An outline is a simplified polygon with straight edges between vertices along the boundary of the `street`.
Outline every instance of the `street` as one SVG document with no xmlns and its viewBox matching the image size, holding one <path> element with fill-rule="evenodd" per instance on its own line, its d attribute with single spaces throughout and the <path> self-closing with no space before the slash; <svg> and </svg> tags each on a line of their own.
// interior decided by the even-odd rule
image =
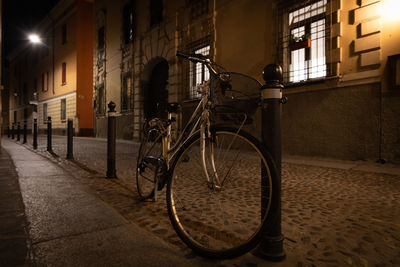
<svg viewBox="0 0 400 267">
<path fill-rule="evenodd" d="M 391 266 L 400 265 L 400 168 L 388 165 L 380 165 L 370 162 L 356 162 L 288 157 L 284 157 L 282 168 L 282 231 L 285 237 L 284 247 L 288 259 L 275 265 L 282 266 L 376 266 Z M 117 141 L 116 161 L 117 179 L 106 179 L 106 139 L 74 137 L 74 161 L 66 160 L 66 136 L 53 136 L 53 154 L 46 151 L 46 136 L 39 136 L 37 151 L 32 154 L 43 156 L 46 161 L 50 161 L 55 164 L 44 165 L 38 170 L 47 173 L 54 167 L 61 169 L 69 175 L 70 183 L 78 183 L 86 188 L 87 192 L 99 199 L 130 224 L 150 233 L 195 262 L 203 260 L 194 256 L 179 239 L 172 228 L 167 213 L 164 196 L 161 192 L 159 201 L 155 203 L 146 203 L 139 201 L 136 191 L 135 176 L 136 156 L 139 144 L 131 141 Z M 19 178 L 28 221 L 36 216 L 37 223 L 45 223 L 42 213 L 32 214 L 29 205 L 30 198 L 35 198 L 38 191 L 30 191 L 34 186 L 30 180 L 30 173 L 26 173 L 23 178 L 19 173 Z M 248 254 L 236 259 L 217 262 L 205 261 L 209 264 L 260 266 L 269 266 L 271 263 Z M 34 226 L 30 220 L 30 237 L 34 240 L 53 239 L 45 236 L 51 231 L 34 232 Z M 14 140 L 3 138 L 3 147 L 12 155 L 16 145 Z M 41 181 L 59 189 L 59 183 L 66 183 L 65 179 L 61 180 Z M 32 152 L 32 140 L 28 138 L 28 144 L 16 146 Z M 96 245 L 88 241 L 82 249 Z M 83 218 L 84 213 L 78 213 L 72 216 Z M 89 208 L 93 216 L 97 216 L 95 209 Z M 69 192 L 74 195 L 80 192 Z"/>
</svg>

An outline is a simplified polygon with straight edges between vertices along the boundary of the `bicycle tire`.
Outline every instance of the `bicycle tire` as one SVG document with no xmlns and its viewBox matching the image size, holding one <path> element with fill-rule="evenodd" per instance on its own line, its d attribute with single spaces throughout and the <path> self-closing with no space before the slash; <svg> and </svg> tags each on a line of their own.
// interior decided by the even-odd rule
<svg viewBox="0 0 400 267">
<path fill-rule="evenodd" d="M 231 258 L 239 256 L 253 249 L 260 241 L 265 230 L 270 222 L 274 219 L 278 205 L 278 195 L 274 192 L 278 190 L 276 166 L 272 158 L 261 143 L 255 138 L 246 132 L 228 127 L 219 127 L 211 130 L 217 174 L 221 176 L 226 171 L 224 181 L 221 190 L 209 187 L 205 181 L 205 175 L 200 163 L 201 162 L 199 148 L 200 135 L 198 132 L 185 142 L 177 153 L 171 169 L 171 175 L 167 185 L 167 206 L 170 219 L 175 230 L 184 243 L 199 255 L 210 258 Z M 209 163 L 207 169 L 208 174 L 212 173 Z M 219 162 L 222 156 L 226 157 L 223 163 Z M 206 147 L 211 148 L 210 143 Z"/>
<path fill-rule="evenodd" d="M 145 162 L 145 157 L 161 157 L 162 153 L 161 134 L 159 128 L 156 126 L 152 127 L 142 127 L 145 128 L 143 136 L 143 139 L 140 146 L 137 160 L 136 173 L 136 181 L 138 194 L 140 199 L 144 200 L 152 198 L 154 196 L 155 178 L 156 167 L 150 164 Z"/>
</svg>

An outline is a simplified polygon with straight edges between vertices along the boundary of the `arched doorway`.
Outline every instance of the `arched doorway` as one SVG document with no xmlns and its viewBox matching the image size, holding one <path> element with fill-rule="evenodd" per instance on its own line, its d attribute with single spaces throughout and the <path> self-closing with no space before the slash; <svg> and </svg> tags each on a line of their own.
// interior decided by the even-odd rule
<svg viewBox="0 0 400 267">
<path fill-rule="evenodd" d="M 156 117 L 166 118 L 167 116 L 166 109 L 168 101 L 168 72 L 169 68 L 168 63 L 164 58 L 155 58 L 148 63 L 143 73 L 142 85 L 144 96 L 144 114 L 146 119 L 150 119 Z"/>
</svg>

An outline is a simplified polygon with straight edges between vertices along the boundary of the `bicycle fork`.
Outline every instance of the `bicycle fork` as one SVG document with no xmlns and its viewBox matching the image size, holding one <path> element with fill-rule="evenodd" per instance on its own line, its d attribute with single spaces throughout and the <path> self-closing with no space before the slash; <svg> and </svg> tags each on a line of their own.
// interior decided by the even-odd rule
<svg viewBox="0 0 400 267">
<path fill-rule="evenodd" d="M 200 127 L 200 151 L 203 171 L 207 181 L 208 187 L 211 189 L 220 189 L 220 183 L 217 172 L 215 164 L 214 151 L 214 143 L 211 136 L 209 116 L 208 112 L 205 112 L 203 116 L 204 116 Z M 209 172 L 207 169 L 207 146 L 208 144 L 209 156 L 209 162 L 211 169 L 212 174 L 210 178 Z"/>
</svg>

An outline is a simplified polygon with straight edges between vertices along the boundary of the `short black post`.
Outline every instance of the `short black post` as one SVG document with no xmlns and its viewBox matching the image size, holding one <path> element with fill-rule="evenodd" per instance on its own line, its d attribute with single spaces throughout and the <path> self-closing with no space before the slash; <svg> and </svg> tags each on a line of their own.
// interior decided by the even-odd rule
<svg viewBox="0 0 400 267">
<path fill-rule="evenodd" d="M 33 148 L 36 149 L 37 149 L 37 118 L 34 118 L 33 131 Z"/>
<path fill-rule="evenodd" d="M 47 151 L 52 152 L 52 125 L 51 116 L 48 116 L 47 127 Z"/>
<path fill-rule="evenodd" d="M 72 119 L 68 119 L 67 127 L 67 153 L 66 158 L 69 159 L 73 159 L 73 121 Z"/>
<path fill-rule="evenodd" d="M 7 129 L 7 137 L 10 138 L 10 124 L 8 124 Z"/>
<path fill-rule="evenodd" d="M 107 178 L 117 178 L 116 174 L 115 163 L 116 140 L 116 116 L 115 108 L 116 106 L 114 102 L 110 101 L 108 105 L 109 109 L 108 114 L 108 125 L 107 146 Z"/>
<path fill-rule="evenodd" d="M 281 230 L 281 126 L 280 121 L 281 111 L 280 107 L 282 95 L 280 90 L 283 88 L 282 81 L 282 70 L 280 66 L 275 64 L 270 64 L 265 67 L 263 71 L 263 77 L 266 83 L 261 89 L 262 99 L 263 99 L 262 116 L 262 140 L 275 161 L 277 169 L 277 192 L 271 192 L 274 194 L 278 194 L 277 208 L 274 218 L 277 218 L 267 226 L 267 230 L 264 235 L 256 253 L 260 256 L 268 260 L 275 261 L 281 261 L 285 259 L 285 253 L 283 249 L 283 236 Z"/>
<path fill-rule="evenodd" d="M 16 138 L 15 137 L 15 123 L 12 123 L 12 133 L 11 131 L 12 135 L 12 139 Z"/>
<path fill-rule="evenodd" d="M 20 141 L 20 122 L 18 122 L 17 125 L 17 141 Z"/>
<path fill-rule="evenodd" d="M 27 141 L 27 122 L 28 121 L 24 120 L 23 131 L 23 143 L 24 145 Z"/>
</svg>

